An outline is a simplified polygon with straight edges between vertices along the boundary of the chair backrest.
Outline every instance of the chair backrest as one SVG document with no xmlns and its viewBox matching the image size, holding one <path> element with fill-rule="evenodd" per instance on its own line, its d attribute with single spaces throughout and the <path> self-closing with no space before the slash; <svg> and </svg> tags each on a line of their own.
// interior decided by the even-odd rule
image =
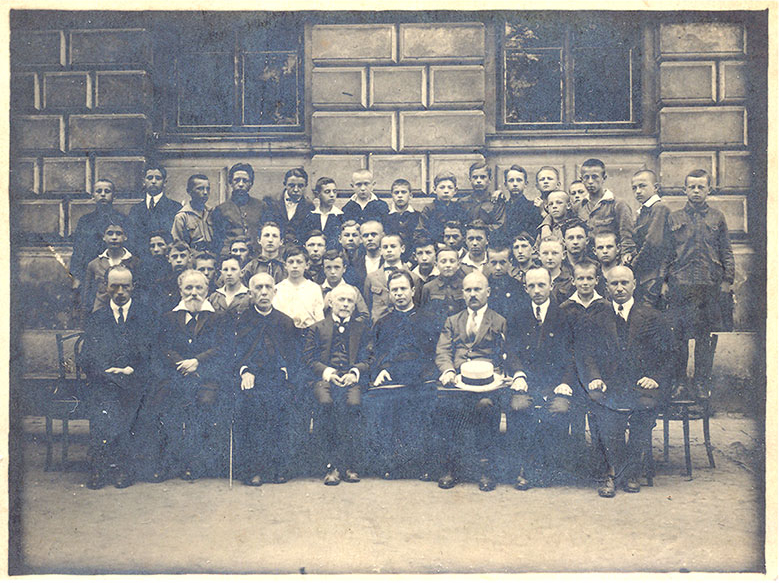
<svg viewBox="0 0 779 583">
<path fill-rule="evenodd" d="M 56 340 L 58 355 L 58 378 L 61 380 L 71 380 L 80 381 L 84 379 L 84 374 L 81 359 L 81 350 L 83 345 L 84 337 L 83 331 L 66 334 L 56 333 Z"/>
</svg>

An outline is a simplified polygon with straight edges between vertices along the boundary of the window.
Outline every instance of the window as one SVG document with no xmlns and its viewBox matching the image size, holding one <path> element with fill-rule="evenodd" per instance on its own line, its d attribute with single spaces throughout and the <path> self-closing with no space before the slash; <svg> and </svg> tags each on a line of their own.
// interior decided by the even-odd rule
<svg viewBox="0 0 779 583">
<path fill-rule="evenodd" d="M 604 15 L 580 12 L 575 15 L 557 13 L 510 17 L 500 24 L 501 49 L 499 71 L 500 103 L 498 126 L 502 129 L 634 128 L 640 123 L 640 92 L 641 30 L 634 15 L 619 13 Z"/>
<path fill-rule="evenodd" d="M 192 134 L 222 134 L 226 133 L 255 134 L 303 131 L 303 25 L 298 18 L 288 15 L 244 15 L 203 13 L 170 18 L 168 27 L 159 27 L 161 34 L 156 37 L 155 59 L 165 96 L 165 132 Z"/>
</svg>

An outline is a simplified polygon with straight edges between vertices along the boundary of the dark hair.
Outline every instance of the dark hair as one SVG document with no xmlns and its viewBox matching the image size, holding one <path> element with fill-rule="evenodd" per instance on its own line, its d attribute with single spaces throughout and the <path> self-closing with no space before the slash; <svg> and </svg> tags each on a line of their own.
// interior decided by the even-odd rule
<svg viewBox="0 0 779 583">
<path fill-rule="evenodd" d="M 108 283 L 109 274 L 115 271 L 126 271 L 130 273 L 134 277 L 132 270 L 124 263 L 120 263 L 115 265 L 109 266 L 104 275 L 104 282 Z"/>
<path fill-rule="evenodd" d="M 588 167 L 598 167 L 605 172 L 605 165 L 600 159 L 591 158 L 586 160 L 581 164 L 581 168 Z"/>
<path fill-rule="evenodd" d="M 499 253 L 504 251 L 509 253 L 509 258 L 511 255 L 511 250 L 507 244 L 503 242 L 497 242 L 489 247 L 487 248 L 488 257 L 490 253 Z"/>
<path fill-rule="evenodd" d="M 149 243 L 153 237 L 158 237 L 162 238 L 167 245 L 170 245 L 173 241 L 172 235 L 170 231 L 160 230 L 156 230 L 149 234 Z"/>
<path fill-rule="evenodd" d="M 259 236 L 261 236 L 264 229 L 268 227 L 272 227 L 278 229 L 281 237 L 281 228 L 277 222 L 273 221 L 265 221 L 260 227 L 258 233 Z"/>
<path fill-rule="evenodd" d="M 461 222 L 456 220 L 445 221 L 444 230 L 448 228 L 455 229 L 459 230 L 462 235 L 465 235 L 465 230 Z"/>
<path fill-rule="evenodd" d="M 325 176 L 318 179 L 313 189 L 314 194 L 319 194 L 324 186 L 328 184 L 336 184 L 335 179 Z M 285 181 L 286 183 L 286 178 Z"/>
<path fill-rule="evenodd" d="M 400 243 L 401 246 L 405 247 L 405 240 L 403 234 L 399 232 L 393 231 L 394 232 L 386 233 L 384 234 L 381 239 L 381 243 L 383 243 L 384 239 L 388 238 L 389 237 L 396 237 Z"/>
<path fill-rule="evenodd" d="M 229 170 L 228 173 L 228 183 L 233 182 L 234 174 L 239 171 L 243 171 L 247 173 L 249 177 L 250 183 L 254 184 L 253 183 L 255 179 L 255 174 L 253 168 L 249 163 L 235 163 Z"/>
<path fill-rule="evenodd" d="M 685 177 L 685 188 L 687 184 L 687 178 L 693 177 L 694 178 L 699 178 L 706 177 L 708 186 L 712 186 L 712 181 L 711 176 L 709 172 L 703 169 L 697 169 L 688 173 Z"/>
<path fill-rule="evenodd" d="M 346 266 L 348 262 L 346 255 L 342 250 L 336 249 L 329 249 L 324 253 L 323 257 L 323 261 L 332 261 L 340 258 L 343 262 L 344 266 Z"/>
<path fill-rule="evenodd" d="M 197 261 L 214 261 L 216 266 L 217 260 L 216 256 L 212 253 L 208 251 L 201 251 L 195 255 L 193 259 L 193 265 L 197 265 Z"/>
<path fill-rule="evenodd" d="M 304 179 L 307 186 L 309 179 L 308 175 L 302 166 L 289 169 L 284 175 L 283 184 L 287 185 L 286 184 L 287 180 L 291 177 L 298 177 Z"/>
<path fill-rule="evenodd" d="M 347 220 L 342 223 L 340 228 L 339 235 L 342 233 L 345 228 L 350 228 L 357 227 L 359 233 L 359 229 L 360 225 L 357 221 L 353 220 Z"/>
<path fill-rule="evenodd" d="M 437 174 L 434 178 L 434 188 L 438 186 L 440 182 L 448 180 L 452 182 L 455 188 L 457 187 L 457 180 L 455 176 L 452 172 L 446 171 L 442 171 Z"/>
<path fill-rule="evenodd" d="M 481 230 L 487 237 L 489 234 L 489 227 L 482 219 L 477 219 L 466 225 L 465 229 L 465 233 L 470 230 Z"/>
<path fill-rule="evenodd" d="M 172 250 L 182 251 L 186 251 L 191 254 L 192 250 L 190 246 L 185 242 L 180 240 L 176 240 L 169 246 L 168 251 L 168 255 Z"/>
<path fill-rule="evenodd" d="M 413 243 L 413 247 L 415 250 L 419 248 L 430 246 L 435 246 L 435 242 L 429 235 L 425 234 L 418 235 L 420 236 L 415 237 Z"/>
<path fill-rule="evenodd" d="M 611 229 L 603 227 L 598 229 L 592 233 L 593 242 L 597 236 L 613 236 L 615 240 L 615 243 L 619 243 L 619 237 L 618 233 Z"/>
<path fill-rule="evenodd" d="M 524 167 L 516 164 L 512 164 L 508 169 L 504 170 L 504 181 L 507 180 L 507 176 L 510 171 L 516 171 L 521 173 L 524 177 L 525 181 L 527 181 L 527 172 Z"/>
<path fill-rule="evenodd" d="M 576 219 L 566 221 L 562 226 L 561 231 L 564 238 L 568 230 L 579 227 L 583 229 L 585 236 L 589 235 L 589 229 L 588 225 L 584 222 Z"/>
<path fill-rule="evenodd" d="M 167 176 L 167 172 L 164 166 L 161 165 L 158 161 L 154 160 L 148 160 L 143 167 L 143 176 L 145 176 L 149 170 L 158 170 L 161 174 L 164 181 Z"/>
<path fill-rule="evenodd" d="M 208 175 L 200 174 L 194 174 L 189 177 L 187 183 L 186 189 L 189 194 L 194 187 L 194 180 L 204 180 L 209 181 Z"/>
<path fill-rule="evenodd" d="M 221 258 L 218 263 L 220 269 L 222 268 L 224 263 L 229 260 L 236 261 L 238 264 L 239 270 L 241 267 L 240 263 L 237 257 L 230 255 L 228 255 Z"/>
<path fill-rule="evenodd" d="M 406 186 L 410 193 L 411 191 L 411 185 L 409 181 L 403 178 L 399 178 L 399 179 L 394 180 L 391 185 L 390 189 L 391 193 L 395 188 L 397 186 Z"/>
<path fill-rule="evenodd" d="M 412 276 L 408 271 L 404 269 L 399 269 L 389 274 L 387 278 L 387 288 L 389 289 L 390 284 L 396 279 L 400 278 L 404 278 L 408 281 L 409 285 L 413 290 L 414 286 L 414 282 Z"/>
<path fill-rule="evenodd" d="M 308 232 L 304 237 L 302 242 L 307 243 L 309 239 L 316 237 L 320 237 L 325 239 L 326 242 L 328 240 L 322 231 L 317 229 L 315 229 Z"/>
<path fill-rule="evenodd" d="M 282 256 L 282 260 L 285 262 L 291 257 L 299 255 L 303 255 L 306 261 L 309 261 L 309 257 L 308 253 L 303 246 L 296 244 L 285 246 Z"/>
<path fill-rule="evenodd" d="M 512 248 L 515 241 L 522 240 L 528 242 L 532 247 L 535 243 L 535 238 L 525 231 L 522 231 L 516 235 L 512 240 Z"/>
<path fill-rule="evenodd" d="M 116 192 L 116 187 L 114 183 L 111 179 L 105 178 L 97 178 L 94 183 L 93 187 L 98 184 L 97 183 L 101 182 L 105 182 L 111 184 L 112 191 Z"/>
<path fill-rule="evenodd" d="M 121 219 L 118 215 L 110 215 L 102 224 L 102 233 L 104 234 L 107 229 L 112 226 L 120 227 L 126 236 L 127 232 L 125 221 Z"/>
<path fill-rule="evenodd" d="M 486 161 L 481 161 L 475 162 L 469 167 L 469 178 L 473 172 L 478 169 L 483 168 L 487 169 L 488 176 L 491 180 L 492 176 L 491 169 Z"/>
</svg>

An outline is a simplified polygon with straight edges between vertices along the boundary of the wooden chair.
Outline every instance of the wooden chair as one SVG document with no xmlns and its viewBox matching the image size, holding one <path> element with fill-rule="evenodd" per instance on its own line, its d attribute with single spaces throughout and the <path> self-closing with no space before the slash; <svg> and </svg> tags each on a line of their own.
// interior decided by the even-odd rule
<svg viewBox="0 0 779 583">
<path fill-rule="evenodd" d="M 81 419 L 86 418 L 86 412 L 81 399 L 85 377 L 81 364 L 81 350 L 84 338 L 82 331 L 67 334 L 57 333 L 56 339 L 58 362 L 58 374 L 45 406 L 46 452 L 45 471 L 53 469 L 52 461 L 54 441 L 53 430 L 53 419 L 60 419 L 62 423 L 62 467 L 66 466 L 68 459 L 69 437 L 69 421 L 73 419 Z"/>
</svg>

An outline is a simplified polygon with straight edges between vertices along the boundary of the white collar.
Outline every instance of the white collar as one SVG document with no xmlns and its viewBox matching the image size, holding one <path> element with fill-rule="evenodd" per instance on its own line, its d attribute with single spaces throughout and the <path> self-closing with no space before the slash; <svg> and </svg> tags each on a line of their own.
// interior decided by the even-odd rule
<svg viewBox="0 0 779 583">
<path fill-rule="evenodd" d="M 434 264 L 430 274 L 426 277 L 431 278 L 440 275 L 440 271 L 438 270 L 437 265 Z M 424 280 L 424 278 L 421 273 L 419 264 L 411 272 Z"/>
<path fill-rule="evenodd" d="M 110 308 L 113 314 L 114 320 L 118 321 L 119 314 L 119 310 L 120 306 L 119 306 L 112 300 L 110 300 L 109 303 Z M 126 321 L 128 313 L 132 303 L 132 299 L 129 299 L 121 308 L 123 309 L 125 321 Z"/>
<path fill-rule="evenodd" d="M 161 192 L 157 195 L 153 196 L 147 193 L 146 194 L 146 198 L 147 210 L 152 200 L 155 206 L 159 203 L 159 202 L 164 193 L 165 192 Z"/>
<path fill-rule="evenodd" d="M 470 256 L 467 252 L 466 255 L 461 258 L 461 263 L 467 265 L 480 269 L 487 264 L 487 254 L 485 253 L 484 260 L 480 263 L 476 263 Z"/>
<path fill-rule="evenodd" d="M 538 307 L 540 310 L 540 318 L 542 322 L 544 322 L 549 308 L 551 303 L 551 298 L 547 298 L 545 302 L 541 304 L 535 304 L 531 299 L 531 305 L 533 310 L 533 314 L 536 315 Z"/>
<path fill-rule="evenodd" d="M 389 214 L 393 214 L 401 212 L 396 209 L 394 201 L 390 201 L 389 206 Z M 409 203 L 404 212 L 417 212 L 415 208 Z"/>
<path fill-rule="evenodd" d="M 373 200 L 378 200 L 378 198 L 375 193 L 371 193 L 371 198 L 363 204 L 358 198 L 358 196 L 355 192 L 350 198 L 350 200 L 356 202 L 360 207 L 364 209 L 369 203 L 375 201 Z"/>
<path fill-rule="evenodd" d="M 603 297 L 595 289 L 592 298 L 588 304 L 584 303 L 579 296 L 578 291 L 576 291 L 571 295 L 569 299 L 581 305 L 586 308 L 598 299 L 600 299 Z"/>
<path fill-rule="evenodd" d="M 475 319 L 480 320 L 482 319 L 488 307 L 488 304 L 486 304 L 477 310 L 475 312 Z M 468 308 L 468 311 L 469 315 L 475 311 L 470 308 Z"/>
<path fill-rule="evenodd" d="M 656 203 L 660 201 L 660 196 L 657 194 L 655 194 L 642 205 L 642 208 L 649 208 L 655 204 Z"/>
<path fill-rule="evenodd" d="M 112 265 L 116 265 L 131 258 L 132 254 L 125 248 L 123 248 L 124 253 L 119 259 L 118 263 L 111 263 Z M 110 263 L 112 259 L 108 256 L 108 251 L 106 248 L 99 256 L 99 257 L 108 259 Z"/>
<path fill-rule="evenodd" d="M 415 307 L 413 303 L 413 301 L 406 310 L 398 310 L 397 308 L 393 308 L 395 312 L 400 313 L 406 313 L 411 312 L 414 308 Z"/>
<path fill-rule="evenodd" d="M 214 308 L 207 298 L 205 299 L 200 308 L 198 312 L 215 312 Z M 189 312 L 189 309 L 186 307 L 184 299 L 183 301 L 182 299 L 172 311 L 185 311 Z"/>
<path fill-rule="evenodd" d="M 634 298 L 630 297 L 632 298 L 626 302 L 622 306 L 622 310 L 624 314 L 624 318 L 626 321 L 634 304 Z M 618 314 L 618 309 L 620 305 L 616 302 L 612 301 L 614 311 Z"/>
<path fill-rule="evenodd" d="M 256 305 L 253 305 L 254 310 L 261 316 L 265 317 L 269 316 L 273 309 L 272 305 L 271 307 L 271 310 L 268 311 L 268 313 L 263 314 L 257 307 Z"/>
<path fill-rule="evenodd" d="M 615 197 L 612 191 L 605 189 L 603 195 L 600 200 L 602 201 L 615 200 Z"/>
<path fill-rule="evenodd" d="M 327 213 L 323 213 L 320 207 L 318 206 L 311 211 L 312 214 L 327 215 L 342 215 L 343 211 L 337 206 L 333 205 L 333 207 Z"/>
<path fill-rule="evenodd" d="M 244 293 L 248 293 L 249 289 L 242 283 L 241 283 L 238 288 L 236 292 L 232 295 L 238 295 Z M 226 286 L 222 286 L 216 290 L 215 291 L 224 295 L 227 295 Z"/>
</svg>

